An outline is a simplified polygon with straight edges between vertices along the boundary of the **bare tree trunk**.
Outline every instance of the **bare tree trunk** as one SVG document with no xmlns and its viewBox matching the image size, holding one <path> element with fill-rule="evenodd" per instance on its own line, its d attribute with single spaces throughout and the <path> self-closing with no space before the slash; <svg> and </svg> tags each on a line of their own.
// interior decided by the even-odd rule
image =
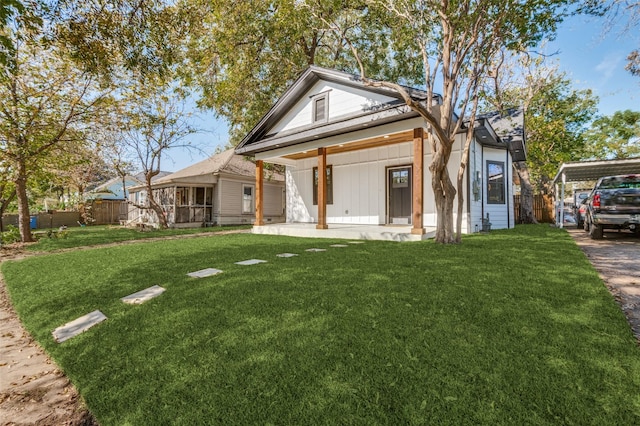
<svg viewBox="0 0 640 426">
<path fill-rule="evenodd" d="M 531 183 L 528 169 L 525 162 L 515 162 L 514 164 L 520 180 L 521 191 L 520 204 L 520 218 L 519 222 L 525 224 L 534 224 L 539 223 L 535 217 L 533 205 L 534 203 L 534 194 L 533 187 Z"/>
<path fill-rule="evenodd" d="M 147 188 L 147 197 L 149 204 L 149 208 L 155 212 L 158 219 L 160 229 L 167 229 L 169 228 L 166 215 L 165 217 L 165 212 L 162 207 L 155 199 L 150 181 L 148 177 L 146 186 Z"/>
<path fill-rule="evenodd" d="M 447 244 L 455 242 L 453 223 L 453 207 L 456 190 L 450 178 L 446 166 L 435 170 L 430 167 L 432 174 L 432 186 L 435 196 L 435 200 L 437 223 L 435 241 L 439 243 Z"/>
<path fill-rule="evenodd" d="M 17 178 L 15 182 L 18 205 L 19 225 L 19 230 L 22 242 L 34 242 L 30 228 L 30 219 L 29 206 L 27 192 L 27 178 L 26 167 L 22 161 L 18 166 Z"/>
</svg>

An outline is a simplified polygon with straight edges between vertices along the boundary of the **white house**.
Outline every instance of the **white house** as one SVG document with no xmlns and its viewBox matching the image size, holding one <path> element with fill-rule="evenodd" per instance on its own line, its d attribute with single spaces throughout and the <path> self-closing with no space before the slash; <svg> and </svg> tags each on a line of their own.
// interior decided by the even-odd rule
<svg viewBox="0 0 640 426">
<path fill-rule="evenodd" d="M 389 89 L 364 86 L 357 76 L 311 65 L 292 85 L 236 148 L 236 153 L 255 157 L 259 169 L 264 162 L 286 165 L 286 221 L 287 225 L 306 224 L 306 229 L 317 229 L 316 236 L 337 236 L 332 230 L 360 229 L 354 235 L 364 238 L 419 239 L 430 236 L 436 225 L 436 211 L 428 166 L 432 157 L 426 136 L 429 128 L 427 122 L 405 104 L 397 93 Z M 488 214 L 492 229 L 514 227 L 512 177 L 513 155 L 524 156 L 523 121 L 521 112 L 513 112 L 507 119 L 495 114 L 480 117 L 474 124 L 475 139 L 471 147 L 464 194 L 463 233 L 480 231 Z M 300 226 L 264 226 L 263 212 L 257 211 L 254 232 L 299 235 Z M 465 133 L 459 133 L 449 164 L 449 174 L 455 179 L 465 140 Z M 436 107 L 441 100 L 438 95 L 428 101 L 424 91 L 410 89 L 411 95 L 421 102 L 432 102 Z M 256 175 L 257 198 L 260 194 L 262 173 Z M 377 231 L 363 232 L 365 227 L 376 227 Z M 500 128 L 502 137 L 497 135 L 495 128 Z M 317 174 L 324 169 L 326 174 Z"/>
<path fill-rule="evenodd" d="M 156 201 L 160 201 L 170 227 L 195 227 L 213 225 L 251 224 L 255 221 L 256 165 L 242 156 L 234 154 L 234 150 L 230 149 L 201 161 L 160 179 L 153 181 L 152 188 Z M 283 174 L 272 172 L 262 183 L 265 204 L 261 207 L 264 221 L 276 223 L 284 221 L 285 190 Z M 141 209 L 134 205 L 148 205 L 146 186 L 138 186 L 130 189 L 130 200 L 129 221 L 155 225 L 159 222 L 154 211 L 147 208 Z"/>
</svg>

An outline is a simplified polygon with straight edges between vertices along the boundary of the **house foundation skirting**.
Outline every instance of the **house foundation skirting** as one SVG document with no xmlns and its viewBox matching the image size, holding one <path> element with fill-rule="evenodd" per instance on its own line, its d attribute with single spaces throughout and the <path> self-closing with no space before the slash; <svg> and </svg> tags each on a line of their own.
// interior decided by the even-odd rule
<svg viewBox="0 0 640 426">
<path fill-rule="evenodd" d="M 251 232 L 255 234 L 274 235 L 281 235 L 298 237 L 317 238 L 333 238 L 357 240 L 375 240 L 396 241 L 400 242 L 409 241 L 419 241 L 429 239 L 435 237 L 435 228 L 424 228 L 424 233 L 420 234 L 413 233 L 411 226 L 358 225 L 346 224 L 329 224 L 327 229 L 317 229 L 317 223 L 280 223 L 253 227 Z"/>
</svg>

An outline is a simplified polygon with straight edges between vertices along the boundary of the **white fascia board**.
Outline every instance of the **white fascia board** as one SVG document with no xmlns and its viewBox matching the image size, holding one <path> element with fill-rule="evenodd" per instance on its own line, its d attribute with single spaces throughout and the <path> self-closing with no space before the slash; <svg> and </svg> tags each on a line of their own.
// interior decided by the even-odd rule
<svg viewBox="0 0 640 426">
<path fill-rule="evenodd" d="M 255 158 L 262 161 L 275 162 L 279 164 L 291 165 L 295 164 L 295 160 L 292 164 L 286 164 L 279 161 L 291 162 L 291 160 L 280 158 L 285 156 L 299 153 L 303 151 L 312 151 L 320 148 L 333 146 L 386 135 L 414 129 L 415 128 L 426 128 L 426 122 L 420 117 L 416 117 L 410 119 L 372 127 L 365 127 L 361 130 L 314 140 L 300 144 L 293 145 L 260 153 L 256 153 Z"/>
</svg>

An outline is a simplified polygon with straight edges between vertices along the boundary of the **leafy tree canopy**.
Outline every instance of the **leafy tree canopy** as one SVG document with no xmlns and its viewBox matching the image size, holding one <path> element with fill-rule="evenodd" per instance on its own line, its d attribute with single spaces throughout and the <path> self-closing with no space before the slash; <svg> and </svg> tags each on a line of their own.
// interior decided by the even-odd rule
<svg viewBox="0 0 640 426">
<path fill-rule="evenodd" d="M 591 128 L 587 131 L 586 136 L 588 145 L 587 150 L 587 155 L 594 159 L 620 159 L 640 157 L 640 111 L 625 110 L 616 112 L 612 115 L 599 117 L 591 124 Z"/>
</svg>

